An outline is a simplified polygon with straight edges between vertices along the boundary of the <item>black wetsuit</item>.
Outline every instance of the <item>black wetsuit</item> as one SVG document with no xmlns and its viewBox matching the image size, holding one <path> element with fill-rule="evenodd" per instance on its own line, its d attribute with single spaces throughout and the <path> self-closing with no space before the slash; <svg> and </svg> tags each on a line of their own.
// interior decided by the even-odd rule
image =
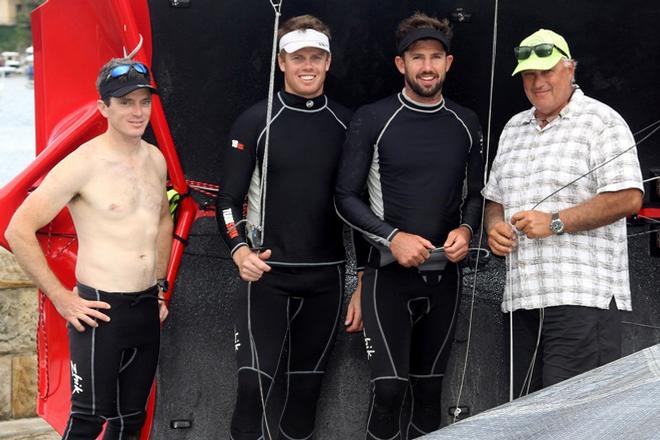
<svg viewBox="0 0 660 440">
<path fill-rule="evenodd" d="M 274 428 L 264 425 L 262 404 L 267 400 L 286 344 L 289 354 L 284 367 L 287 379 L 287 395 L 279 428 L 286 438 L 308 438 L 313 432 L 317 400 L 322 376 L 336 333 L 342 304 L 344 251 L 342 225 L 334 210 L 333 199 L 335 176 L 350 112 L 322 95 L 311 100 L 282 92 L 275 95 L 267 159 L 267 173 L 263 172 L 265 142 L 266 101 L 260 102 L 241 115 L 232 128 L 230 144 L 224 156 L 217 206 L 217 218 L 220 231 L 232 253 L 248 243 L 243 225 L 235 226 L 243 217 L 243 201 L 248 197 L 248 233 L 252 246 L 272 250 L 272 257 L 266 262 L 273 267 L 257 282 L 242 282 L 239 288 L 235 337 L 238 366 L 238 390 L 231 430 L 233 440 L 268 439 L 278 434 Z M 259 190 L 265 187 L 265 197 L 259 197 Z M 263 233 L 263 245 L 259 240 L 258 233 Z"/>
<path fill-rule="evenodd" d="M 351 122 L 343 150 L 336 190 L 336 206 L 339 214 L 350 225 L 373 241 L 386 246 L 398 231 L 420 235 L 441 247 L 450 231 L 463 224 L 476 231 L 480 223 L 483 170 L 481 154 L 482 135 L 477 117 L 473 112 L 446 99 L 434 106 L 420 105 L 407 100 L 403 92 L 357 110 Z M 370 364 L 373 396 L 367 429 L 367 439 L 401 439 L 400 410 L 408 388 L 413 396 L 412 418 L 405 428 L 410 439 L 437 429 L 440 423 L 440 398 L 441 384 L 449 354 L 460 293 L 460 276 L 456 264 L 448 263 L 440 281 L 426 282 L 416 268 L 404 268 L 395 263 L 380 267 L 376 247 L 369 249 L 362 287 L 362 310 L 365 327 L 365 343 Z M 369 205 L 360 197 L 366 183 L 369 195 Z"/>
<path fill-rule="evenodd" d="M 102 311 L 111 318 L 110 322 L 98 321 L 98 328 L 87 327 L 84 332 L 78 332 L 72 325 L 68 326 L 70 348 L 72 405 L 71 414 L 63 435 L 63 440 L 85 440 L 96 439 L 107 420 L 104 440 L 137 440 L 145 418 L 145 408 L 156 370 L 159 352 L 160 332 L 158 290 L 156 286 L 140 292 L 120 293 L 104 292 L 78 283 L 78 293 L 83 299 L 108 302 L 112 309 Z"/>
</svg>

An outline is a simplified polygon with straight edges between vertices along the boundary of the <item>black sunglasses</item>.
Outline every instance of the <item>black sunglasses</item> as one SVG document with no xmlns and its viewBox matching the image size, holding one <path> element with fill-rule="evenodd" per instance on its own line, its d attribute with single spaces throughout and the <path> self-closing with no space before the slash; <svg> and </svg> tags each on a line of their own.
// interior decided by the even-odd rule
<svg viewBox="0 0 660 440">
<path fill-rule="evenodd" d="M 549 57 L 555 49 L 563 55 L 568 58 L 570 58 L 570 56 L 560 48 L 554 44 L 548 43 L 544 43 L 533 46 L 520 46 L 514 48 L 514 54 L 517 60 L 520 61 L 527 59 L 531 56 L 532 50 L 538 57 L 542 58 Z"/>
</svg>

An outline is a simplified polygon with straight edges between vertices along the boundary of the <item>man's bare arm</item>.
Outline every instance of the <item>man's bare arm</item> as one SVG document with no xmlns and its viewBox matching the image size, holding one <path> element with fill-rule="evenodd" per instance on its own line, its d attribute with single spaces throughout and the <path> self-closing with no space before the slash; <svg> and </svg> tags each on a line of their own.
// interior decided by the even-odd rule
<svg viewBox="0 0 660 440">
<path fill-rule="evenodd" d="M 94 319 L 109 321 L 109 317 L 95 309 L 99 308 L 106 309 L 111 307 L 105 302 L 83 300 L 75 293 L 65 288 L 49 267 L 46 259 L 36 237 L 36 232 L 50 222 L 78 192 L 85 179 L 85 166 L 79 165 L 82 161 L 75 152 L 58 164 L 46 177 L 38 188 L 29 195 L 13 216 L 5 232 L 5 236 L 20 266 L 35 283 L 51 300 L 60 314 L 80 331 L 85 330 L 80 321 L 94 327 L 98 325 Z"/>
<path fill-rule="evenodd" d="M 166 194 L 164 194 L 163 204 L 162 202 L 160 217 L 156 246 L 156 275 L 157 279 L 162 279 L 166 278 L 168 265 L 170 257 L 172 243 L 173 229 L 173 221 L 169 209 L 169 202 Z M 165 301 L 160 301 L 159 316 L 161 322 L 166 319 L 169 312 Z"/>
<path fill-rule="evenodd" d="M 565 225 L 565 232 L 576 232 L 590 230 L 610 224 L 624 217 L 637 213 L 643 205 L 643 196 L 640 190 L 633 188 L 629 188 L 621 191 L 601 193 L 586 202 L 571 208 L 560 211 L 560 217 Z"/>
<path fill-rule="evenodd" d="M 590 230 L 610 224 L 624 217 L 638 212 L 642 205 L 643 199 L 642 192 L 634 187 L 618 191 L 602 193 L 582 203 L 559 212 L 559 216 L 564 224 L 564 232 L 571 233 Z M 536 211 L 522 211 L 513 215 L 511 221 L 516 227 L 530 238 L 543 238 L 552 234 L 549 227 L 551 220 L 551 212 Z"/>
<path fill-rule="evenodd" d="M 504 210 L 502 205 L 498 203 L 489 200 L 486 205 L 484 222 L 488 236 L 488 244 L 494 254 L 500 256 L 504 256 L 510 253 L 516 245 L 516 235 L 511 225 L 504 221 Z"/>
</svg>

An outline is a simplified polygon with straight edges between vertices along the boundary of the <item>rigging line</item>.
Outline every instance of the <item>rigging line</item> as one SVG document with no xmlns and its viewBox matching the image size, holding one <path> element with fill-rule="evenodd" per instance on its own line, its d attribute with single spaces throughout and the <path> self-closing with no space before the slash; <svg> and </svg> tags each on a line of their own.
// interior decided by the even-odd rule
<svg viewBox="0 0 660 440">
<path fill-rule="evenodd" d="M 637 323 L 628 321 L 621 321 L 622 324 L 624 324 L 641 327 L 653 329 L 658 330 L 660 330 L 660 326 L 656 326 L 648 324 Z"/>
<path fill-rule="evenodd" d="M 266 203 L 267 176 L 268 154 L 270 135 L 270 129 L 272 121 L 272 113 L 274 93 L 274 85 L 277 54 L 277 38 L 283 0 L 270 0 L 270 3 L 274 10 L 274 19 L 271 58 L 271 68 L 270 72 L 267 102 L 266 123 L 266 129 L 262 165 L 260 199 L 260 206 L 261 210 L 260 223 L 258 226 L 258 231 L 259 235 L 257 244 L 260 249 L 263 246 L 264 234 L 265 207 Z M 266 400 L 264 393 L 261 373 L 257 374 L 262 410 L 263 423 L 265 426 L 268 440 L 272 440 L 273 436 L 270 430 L 266 408 Z M 257 370 L 260 370 L 258 355 L 256 361 Z"/>
<path fill-rule="evenodd" d="M 583 178 L 589 176 L 589 175 L 613 161 L 642 143 L 654 134 L 660 129 L 660 125 L 654 128 L 654 129 L 641 139 L 635 143 L 631 146 L 618 153 L 609 159 L 603 162 L 566 184 L 562 186 L 545 197 L 534 206 L 531 210 L 535 210 L 537 207 L 550 198 Z"/>
<path fill-rule="evenodd" d="M 660 175 L 658 176 L 657 176 L 643 180 L 642 183 L 645 183 L 660 179 Z"/>
<path fill-rule="evenodd" d="M 660 229 L 653 229 L 646 231 L 637 233 L 629 234 L 628 233 L 627 238 L 633 238 L 637 237 L 650 235 L 656 233 L 660 233 Z"/>
<path fill-rule="evenodd" d="M 647 220 L 651 222 L 652 223 L 660 223 L 660 220 L 654 219 L 656 218 L 649 217 L 642 215 L 637 215 L 637 218 Z"/>
<path fill-rule="evenodd" d="M 486 146 L 483 181 L 485 185 L 488 174 L 488 165 L 490 149 L 492 121 L 493 97 L 496 58 L 498 27 L 497 28 L 498 20 L 499 0 L 495 0 L 494 6 L 493 25 L 490 80 L 489 97 L 489 104 L 487 124 Z M 476 293 L 477 277 L 479 269 L 479 262 L 480 258 L 476 257 L 474 268 L 470 307 L 468 322 L 468 333 L 467 337 L 465 358 L 462 371 L 460 385 L 458 390 L 453 418 L 453 423 L 455 423 L 461 412 L 460 403 L 464 386 L 468 363 L 472 329 L 472 323 Z M 481 214 L 478 247 L 481 248 L 483 244 L 483 237 L 484 229 L 483 225 L 485 214 L 485 198 L 482 198 Z"/>
<path fill-rule="evenodd" d="M 272 114 L 274 95 L 274 88 L 275 74 L 277 55 L 277 38 L 281 8 L 283 0 L 276 2 L 270 1 L 272 7 L 273 7 L 275 14 L 273 35 L 271 57 L 271 68 L 270 72 L 267 102 L 266 122 L 266 126 L 262 164 L 260 188 L 260 207 L 261 211 L 260 222 L 257 229 L 259 236 L 256 244 L 260 249 L 263 245 L 264 235 L 265 211 L 266 205 L 267 176 L 268 156 L 270 137 L 270 131 L 272 120 Z"/>
<path fill-rule="evenodd" d="M 656 121 L 649 124 L 645 127 L 641 129 L 634 133 L 633 134 L 634 138 L 635 137 L 645 131 L 655 126 L 660 124 L 660 119 Z"/>
</svg>

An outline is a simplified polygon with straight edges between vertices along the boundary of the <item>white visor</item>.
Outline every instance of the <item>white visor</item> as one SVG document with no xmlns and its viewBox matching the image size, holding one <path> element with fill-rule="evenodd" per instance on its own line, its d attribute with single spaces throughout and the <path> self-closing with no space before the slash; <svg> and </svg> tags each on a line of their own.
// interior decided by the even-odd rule
<svg viewBox="0 0 660 440">
<path fill-rule="evenodd" d="M 304 30 L 297 30 L 288 33 L 281 37 L 279 44 L 280 50 L 284 50 L 288 53 L 292 53 L 303 48 L 308 47 L 318 48 L 330 53 L 330 49 L 329 38 L 324 34 L 312 29 L 306 29 Z"/>
</svg>

